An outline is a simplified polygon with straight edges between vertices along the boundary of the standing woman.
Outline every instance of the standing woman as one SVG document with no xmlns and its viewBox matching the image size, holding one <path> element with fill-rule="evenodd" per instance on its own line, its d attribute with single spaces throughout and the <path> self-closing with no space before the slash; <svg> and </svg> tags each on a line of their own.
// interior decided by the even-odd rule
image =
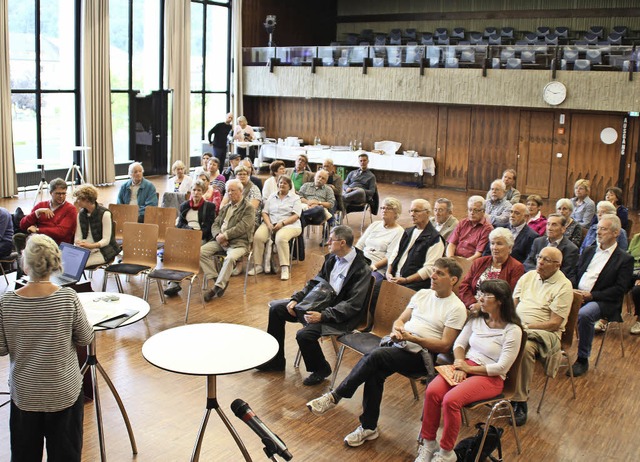
<svg viewBox="0 0 640 462">
<path fill-rule="evenodd" d="M 10 355 L 10 372 L 9 379 L 11 400 L 10 419 L 10 433 L 12 461 L 41 461 L 45 438 L 48 461 L 81 461 L 83 434 L 83 422 L 84 400 L 76 347 L 88 345 L 95 337 L 74 289 L 58 286 L 49 282 L 50 274 L 61 269 L 61 253 L 55 242 L 46 235 L 34 234 L 28 239 L 23 255 L 22 266 L 31 279 L 23 288 L 5 293 L 0 300 L 0 355 Z"/>
<path fill-rule="evenodd" d="M 622 228 L 626 230 L 628 226 L 628 209 L 622 204 L 623 200 L 623 193 L 621 189 L 617 187 L 608 187 L 605 194 L 605 199 L 613 204 L 616 208 L 616 214 L 620 220 Z"/>
<path fill-rule="evenodd" d="M 546 217 L 542 214 L 541 207 L 543 206 L 543 202 L 542 197 L 538 195 L 532 194 L 527 197 L 526 205 L 530 214 L 530 218 L 528 222 L 528 226 L 535 231 L 541 236 L 545 236 L 547 220 Z"/>
<path fill-rule="evenodd" d="M 442 376 L 436 377 L 426 389 L 420 438 L 424 441 L 418 448 L 418 455 L 414 462 L 455 462 L 458 458 L 453 450 L 459 433 L 461 422 L 461 410 L 466 404 L 496 396 L 502 392 L 506 375 L 518 356 L 522 337 L 521 323 L 515 311 L 511 288 L 505 280 L 485 280 L 480 286 L 480 315 L 470 318 L 454 344 L 453 350 L 455 359 L 454 366 L 456 370 L 453 376 L 456 386 L 449 385 Z M 436 439 L 436 434 L 440 424 L 441 414 L 444 414 L 444 426 L 439 445 Z"/>
<path fill-rule="evenodd" d="M 115 238 L 115 231 L 110 210 L 97 203 L 98 193 L 97 189 L 88 183 L 78 187 L 73 194 L 77 205 L 80 209 L 77 218 L 77 223 L 74 242 L 76 246 L 92 250 L 85 266 L 100 265 L 110 261 L 120 252 L 120 247 Z"/>
<path fill-rule="evenodd" d="M 578 179 L 574 185 L 574 189 L 575 197 L 571 199 L 574 208 L 571 217 L 580 225 L 586 229 L 591 225 L 591 222 L 596 212 L 596 207 L 594 201 L 589 197 L 590 189 L 590 182 L 585 179 Z"/>
</svg>

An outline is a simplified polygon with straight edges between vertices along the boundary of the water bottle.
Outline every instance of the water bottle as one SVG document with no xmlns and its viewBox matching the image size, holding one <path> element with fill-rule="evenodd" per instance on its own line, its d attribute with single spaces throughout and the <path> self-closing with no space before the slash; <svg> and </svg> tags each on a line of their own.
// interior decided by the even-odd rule
<svg viewBox="0 0 640 462">
<path fill-rule="evenodd" d="M 363 142 L 359 141 L 358 146 L 358 150 L 361 151 L 362 151 L 362 143 Z"/>
</svg>

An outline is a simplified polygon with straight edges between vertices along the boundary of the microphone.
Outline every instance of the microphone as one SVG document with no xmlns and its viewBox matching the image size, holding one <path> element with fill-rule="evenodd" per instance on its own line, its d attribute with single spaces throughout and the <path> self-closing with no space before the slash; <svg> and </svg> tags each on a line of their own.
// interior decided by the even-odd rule
<svg viewBox="0 0 640 462">
<path fill-rule="evenodd" d="M 287 461 L 291 460 L 293 456 L 288 450 L 284 442 L 265 425 L 250 408 L 248 404 L 241 399 L 236 399 L 231 404 L 231 409 L 234 414 L 245 423 L 258 435 L 265 446 L 264 450 L 268 457 L 272 457 L 275 453 Z"/>
</svg>

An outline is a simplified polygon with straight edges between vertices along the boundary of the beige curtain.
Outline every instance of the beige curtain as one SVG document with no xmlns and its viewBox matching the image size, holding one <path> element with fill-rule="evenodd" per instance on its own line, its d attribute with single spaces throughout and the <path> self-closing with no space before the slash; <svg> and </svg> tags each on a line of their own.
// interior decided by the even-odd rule
<svg viewBox="0 0 640 462">
<path fill-rule="evenodd" d="M 13 149 L 12 126 L 11 97 L 9 62 L 9 38 L 8 15 L 8 1 L 0 0 L 0 173 L 0 197 L 9 197 L 17 194 L 17 179 L 16 175 Z"/>
<path fill-rule="evenodd" d="M 242 0 L 234 0 L 232 6 L 232 45 L 231 50 L 233 66 L 231 97 L 231 104 L 232 112 L 236 118 L 244 114 L 243 105 L 243 80 L 242 51 Z"/>
<path fill-rule="evenodd" d="M 84 103 L 83 107 L 84 133 L 84 145 L 90 148 L 86 153 L 85 181 L 98 185 L 113 183 L 115 179 L 115 173 L 111 110 L 110 79 L 110 64 L 109 53 L 110 49 L 109 30 L 109 0 L 83 0 L 83 37 L 82 44 L 83 87 Z"/>
<path fill-rule="evenodd" d="M 190 92 L 191 16 L 189 0 L 165 0 L 165 7 L 166 21 L 165 28 L 166 56 L 168 79 L 168 88 L 172 90 L 171 135 L 171 146 L 170 165 L 179 160 L 189 167 L 190 151 Z"/>
</svg>

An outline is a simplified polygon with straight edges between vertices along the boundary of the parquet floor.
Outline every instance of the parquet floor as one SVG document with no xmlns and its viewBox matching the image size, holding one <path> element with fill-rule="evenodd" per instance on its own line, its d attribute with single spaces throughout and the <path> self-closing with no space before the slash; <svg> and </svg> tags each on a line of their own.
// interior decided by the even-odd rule
<svg viewBox="0 0 640 462">
<path fill-rule="evenodd" d="M 306 375 L 303 363 L 299 370 L 292 367 L 296 349 L 293 325 L 288 325 L 286 348 L 288 363 L 285 373 L 262 373 L 251 371 L 217 378 L 219 401 L 246 444 L 254 461 L 265 460 L 261 443 L 255 435 L 230 412 L 229 405 L 236 397 L 245 400 L 266 424 L 279 435 L 298 461 L 412 461 L 415 456 L 415 441 L 419 430 L 422 401 L 413 401 L 408 380 L 393 375 L 387 382 L 380 421 L 380 438 L 355 449 L 346 447 L 341 439 L 357 426 L 361 405 L 361 390 L 350 400 L 343 400 L 339 407 L 322 417 L 313 416 L 304 404 L 327 390 L 328 382 L 316 387 L 304 387 L 301 382 Z M 108 459 L 112 461 L 184 461 L 189 459 L 205 407 L 205 378 L 168 373 L 147 363 L 141 355 L 142 343 L 153 334 L 183 324 L 186 290 L 162 305 L 155 286 L 151 286 L 150 298 L 151 312 L 145 320 L 130 326 L 97 334 L 98 358 L 119 391 L 131 419 L 139 450 L 137 457 L 131 454 L 127 433 L 115 403 L 104 383 L 100 381 Z M 608 338 L 599 368 L 576 380 L 578 399 L 572 400 L 569 381 L 562 373 L 550 383 L 542 413 L 535 412 L 544 381 L 540 368 L 533 382 L 530 403 L 529 423 L 519 429 L 523 452 L 517 456 L 513 435 L 508 430 L 503 438 L 504 460 L 584 461 L 607 460 L 638 461 L 637 435 L 632 431 L 640 420 L 640 376 L 639 371 L 640 338 L 629 335 L 629 328 L 636 318 L 625 315 L 624 335 L 625 355 L 622 359 L 617 333 Z M 295 264 L 291 281 L 282 282 L 274 275 L 259 275 L 257 283 L 250 279 L 247 296 L 243 294 L 241 277 L 232 278 L 230 286 L 222 299 L 217 299 L 203 307 L 199 302 L 197 288 L 191 307 L 189 322 L 233 322 L 265 329 L 267 324 L 267 301 L 285 297 L 304 284 L 305 266 L 303 262 Z M 242 457 L 233 440 L 217 416 L 212 413 L 202 449 L 201 461 L 241 461 Z M 459 217 L 464 212 L 466 196 L 463 192 L 381 184 L 381 197 L 393 195 L 402 201 L 404 209 L 401 225 L 409 225 L 408 209 L 411 198 L 422 197 L 432 200 L 443 195 L 453 200 Z M 84 461 L 98 461 L 99 453 L 94 408 L 88 403 L 85 407 Z M 10 461 L 8 425 L 9 408 L 0 408 L 0 461 Z M 33 202 L 33 192 L 25 198 L 0 200 L 0 204 L 12 211 L 19 205 L 27 212 Z M 142 296 L 142 281 L 134 278 L 124 286 L 127 293 Z M 115 201 L 117 187 L 100 188 L 101 202 Z M 358 358 L 347 352 L 339 376 L 344 377 Z M 319 253 L 319 234 L 312 234 L 307 243 L 307 253 Z M 7 356 L 0 359 L 0 377 L 7 377 L 9 364 Z M 94 274 L 93 288 L 101 290 L 102 272 Z M 329 362 L 336 358 L 329 343 L 323 347 Z M 165 191 L 166 179 L 154 178 L 159 191 Z M 470 414 L 473 423 L 485 418 L 482 411 Z M 350 221 L 353 228 L 359 228 L 359 214 L 353 214 Z M 460 437 L 471 436 L 476 430 L 463 427 Z M 117 291 L 112 279 L 108 290 Z"/>
</svg>

